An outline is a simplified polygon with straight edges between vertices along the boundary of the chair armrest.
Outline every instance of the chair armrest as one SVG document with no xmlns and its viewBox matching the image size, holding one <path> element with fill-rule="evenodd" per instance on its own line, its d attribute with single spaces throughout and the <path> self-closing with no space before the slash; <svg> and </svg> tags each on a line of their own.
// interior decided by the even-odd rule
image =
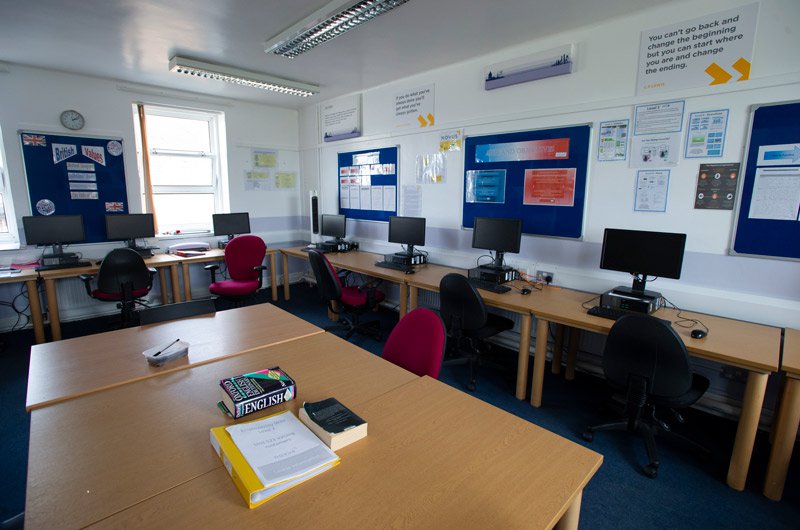
<svg viewBox="0 0 800 530">
<path fill-rule="evenodd" d="M 269 267 L 262 265 L 258 265 L 254 267 L 253 268 L 254 271 L 259 271 L 258 280 L 259 281 L 258 288 L 261 289 L 263 284 L 263 271 L 264 271 Z"/>
<path fill-rule="evenodd" d="M 212 265 L 208 265 L 204 266 L 204 269 L 210 271 L 211 275 L 211 284 L 216 283 L 216 271 L 220 269 L 218 264 L 210 264 Z"/>
<path fill-rule="evenodd" d="M 84 284 L 85 289 L 88 296 L 92 297 L 91 281 L 94 279 L 95 275 L 87 274 L 82 274 L 78 276 Z"/>
</svg>

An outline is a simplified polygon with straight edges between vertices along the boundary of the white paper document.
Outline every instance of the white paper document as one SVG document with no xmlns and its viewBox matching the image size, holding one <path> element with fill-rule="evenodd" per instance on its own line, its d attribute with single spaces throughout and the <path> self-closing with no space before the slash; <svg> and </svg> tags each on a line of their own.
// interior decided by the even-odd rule
<svg viewBox="0 0 800 530">
<path fill-rule="evenodd" d="M 764 219 L 798 221 L 800 213 L 800 167 L 789 167 L 785 168 L 757 168 L 748 218 L 753 219 Z"/>
</svg>

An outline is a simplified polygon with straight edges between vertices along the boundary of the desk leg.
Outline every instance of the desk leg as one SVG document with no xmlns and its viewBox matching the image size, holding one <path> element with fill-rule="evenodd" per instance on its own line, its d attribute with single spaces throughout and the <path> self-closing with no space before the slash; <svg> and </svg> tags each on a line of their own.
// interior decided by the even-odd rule
<svg viewBox="0 0 800 530">
<path fill-rule="evenodd" d="M 182 267 L 184 287 L 184 301 L 192 301 L 191 290 L 191 284 L 189 268 L 189 263 L 182 263 Z"/>
<path fill-rule="evenodd" d="M 177 303 L 181 302 L 180 287 L 180 283 L 177 265 L 170 265 L 170 280 L 172 292 L 173 303 Z"/>
<path fill-rule="evenodd" d="M 162 304 L 169 304 L 167 285 L 166 278 L 166 272 L 163 267 L 159 267 L 158 270 L 161 301 Z"/>
<path fill-rule="evenodd" d="M 743 403 L 727 477 L 727 484 L 732 488 L 738 491 L 744 490 L 746 480 L 767 384 L 768 374 L 750 371 L 748 376 Z"/>
<path fill-rule="evenodd" d="M 532 315 L 528 313 L 521 315 L 520 324 L 520 344 L 518 354 L 517 376 L 516 385 L 516 398 L 520 400 L 524 400 L 526 395 L 528 365 L 530 353 L 530 341 L 532 325 Z"/>
<path fill-rule="evenodd" d="M 548 333 L 548 321 L 538 317 L 537 323 L 534 353 L 534 366 L 531 387 L 531 405 L 535 407 L 540 407 L 542 399 L 543 380 L 546 362 L 546 357 Z"/>
<path fill-rule="evenodd" d="M 32 323 L 35 337 L 35 343 L 40 344 L 45 342 L 45 334 L 44 327 L 41 304 L 36 280 L 27 280 L 26 284 Z"/>
<path fill-rule="evenodd" d="M 409 286 L 408 291 L 409 302 L 408 304 L 407 311 L 411 311 L 417 308 L 418 304 L 419 288 L 415 286 Z"/>
<path fill-rule="evenodd" d="M 286 301 L 290 300 L 290 291 L 289 268 L 289 262 L 287 254 L 283 254 L 282 257 L 283 286 L 284 294 L 284 298 Z"/>
<path fill-rule="evenodd" d="M 579 347 L 581 331 L 577 328 L 571 328 L 570 332 L 567 362 L 565 374 L 565 379 L 570 381 L 574 379 L 575 371 L 575 366 L 578 347 Z"/>
<path fill-rule="evenodd" d="M 775 426 L 773 430 L 775 437 L 770 454 L 763 494 L 771 500 L 781 501 L 785 481 L 800 421 L 800 380 L 787 377 L 785 383 L 780 411 Z"/>
<path fill-rule="evenodd" d="M 271 293 L 273 303 L 278 301 L 277 271 L 276 270 L 276 262 L 275 253 L 269 255 L 270 265 L 269 264 L 270 269 Z"/>
<path fill-rule="evenodd" d="M 399 296 L 400 298 L 399 315 L 401 319 L 409 310 L 408 303 L 408 293 L 409 289 L 407 284 L 404 282 L 399 284 Z"/>
<path fill-rule="evenodd" d="M 555 332 L 553 352 L 551 366 L 551 372 L 556 375 L 560 374 L 563 351 L 563 343 L 565 326 L 556 323 L 555 328 Z"/>
<path fill-rule="evenodd" d="M 62 340 L 60 322 L 55 281 L 52 279 L 45 279 L 45 291 L 47 303 L 47 309 L 49 317 L 51 329 L 52 339 L 53 341 Z"/>
<path fill-rule="evenodd" d="M 577 495 L 567 510 L 559 521 L 554 527 L 558 530 L 577 530 L 579 525 L 580 510 L 582 501 L 582 491 L 577 494 Z"/>
</svg>

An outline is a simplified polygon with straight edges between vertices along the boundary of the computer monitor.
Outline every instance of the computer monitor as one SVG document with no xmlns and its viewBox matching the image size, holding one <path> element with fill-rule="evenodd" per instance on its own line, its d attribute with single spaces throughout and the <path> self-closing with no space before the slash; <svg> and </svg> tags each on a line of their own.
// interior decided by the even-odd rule
<svg viewBox="0 0 800 530">
<path fill-rule="evenodd" d="M 389 228 L 388 241 L 392 243 L 398 243 L 406 246 L 405 252 L 397 253 L 409 256 L 414 256 L 414 245 L 425 245 L 425 235 L 426 219 L 419 217 L 389 216 Z"/>
<path fill-rule="evenodd" d="M 244 212 L 238 213 L 216 214 L 212 215 L 213 228 L 215 236 L 227 236 L 227 241 L 229 241 L 236 235 L 250 233 L 250 228 L 249 213 Z"/>
<path fill-rule="evenodd" d="M 108 240 L 122 240 L 126 241 L 128 247 L 137 250 L 145 250 L 136 245 L 136 239 L 140 238 L 155 237 L 155 231 L 153 214 L 117 214 L 117 215 L 105 215 L 106 229 L 106 236 Z"/>
<path fill-rule="evenodd" d="M 336 214 L 321 214 L 321 226 L 320 231 L 321 235 L 334 238 L 333 240 L 329 240 L 328 243 L 337 243 L 344 240 L 346 233 L 346 220 L 344 215 Z"/>
<path fill-rule="evenodd" d="M 24 231 L 27 244 L 48 246 L 52 247 L 50 255 L 55 257 L 63 255 L 63 244 L 80 242 L 85 239 L 83 215 L 51 215 L 49 216 L 26 216 L 22 218 Z"/>
<path fill-rule="evenodd" d="M 522 229 L 522 220 L 509 218 L 476 217 L 474 221 L 472 247 L 496 252 L 491 267 L 498 269 L 505 269 L 504 262 L 504 256 L 505 252 L 518 253 L 520 249 Z"/>
<path fill-rule="evenodd" d="M 634 276 L 632 287 L 632 291 L 639 292 L 644 292 L 648 276 L 664 277 L 676 279 L 680 278 L 686 238 L 686 234 L 605 228 L 600 266 L 603 269 L 627 272 Z"/>
</svg>

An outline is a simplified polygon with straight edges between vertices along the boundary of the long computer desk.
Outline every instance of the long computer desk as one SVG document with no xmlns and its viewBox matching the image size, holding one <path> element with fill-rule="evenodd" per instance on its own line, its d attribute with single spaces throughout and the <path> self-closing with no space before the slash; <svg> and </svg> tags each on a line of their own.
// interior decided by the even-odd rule
<svg viewBox="0 0 800 530">
<path fill-rule="evenodd" d="M 763 491 L 765 496 L 776 501 L 781 499 L 788 470 L 800 423 L 800 330 L 788 328 L 785 331 L 781 369 L 785 375 L 784 385 L 778 414 L 774 429 L 774 438 L 768 464 L 767 472 Z"/>
<path fill-rule="evenodd" d="M 322 333 L 133 382 L 32 411 L 25 519 L 27 528 L 78 527 L 155 527 L 220 526 L 240 523 L 276 527 L 497 526 L 528 528 L 577 528 L 583 489 L 602 463 L 601 455 L 431 379 L 420 378 L 330 334 Z M 342 464 L 253 510 L 249 511 L 209 442 L 209 428 L 230 422 L 216 408 L 219 378 L 278 365 L 297 381 L 297 398 L 260 414 L 296 408 L 303 402 L 336 397 L 370 422 L 367 438 L 339 451 Z"/>
<path fill-rule="evenodd" d="M 20 283 L 24 283 L 28 298 L 31 316 L 31 322 L 34 332 L 35 342 L 38 344 L 45 342 L 45 334 L 44 323 L 38 291 L 38 273 L 33 269 L 23 269 L 16 273 L 3 273 L 0 277 L 0 284 Z"/>
<path fill-rule="evenodd" d="M 33 346 L 31 350 L 26 406 L 28 411 L 52 404 L 117 386 L 204 364 L 262 347 L 321 333 L 323 330 L 271 304 L 258 304 L 186 319 L 130 328 Z M 179 338 L 191 344 L 187 355 L 156 368 L 146 363 L 142 353 L 146 349 L 167 343 Z"/>
</svg>

